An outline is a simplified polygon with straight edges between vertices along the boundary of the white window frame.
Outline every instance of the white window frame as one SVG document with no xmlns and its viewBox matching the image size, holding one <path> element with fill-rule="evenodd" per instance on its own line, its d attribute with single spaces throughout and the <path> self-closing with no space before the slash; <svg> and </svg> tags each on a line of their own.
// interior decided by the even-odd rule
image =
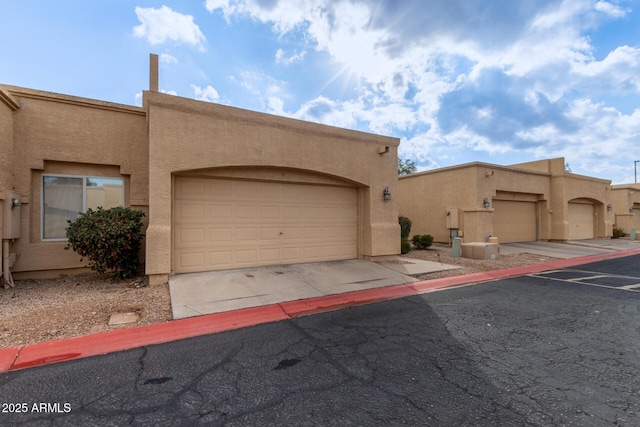
<svg viewBox="0 0 640 427">
<path fill-rule="evenodd" d="M 121 177 L 100 176 L 78 175 L 47 173 L 42 173 L 40 180 L 40 237 L 42 242 L 59 242 L 68 241 L 67 238 L 44 238 L 45 206 L 44 200 L 45 194 L 44 181 L 46 177 L 78 178 L 82 178 L 82 213 L 86 212 L 86 198 L 87 180 L 94 178 L 97 179 L 107 179 L 122 180 L 122 206 L 125 206 L 125 180 Z"/>
</svg>

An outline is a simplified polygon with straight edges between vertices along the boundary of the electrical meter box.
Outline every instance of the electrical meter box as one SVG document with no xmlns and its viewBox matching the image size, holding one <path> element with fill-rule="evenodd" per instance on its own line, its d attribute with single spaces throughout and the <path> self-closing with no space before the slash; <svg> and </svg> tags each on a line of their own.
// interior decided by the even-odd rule
<svg viewBox="0 0 640 427">
<path fill-rule="evenodd" d="M 10 192 L 9 191 L 3 201 L 2 224 L 2 239 L 16 239 L 20 238 L 20 222 L 21 202 L 19 194 Z"/>
</svg>

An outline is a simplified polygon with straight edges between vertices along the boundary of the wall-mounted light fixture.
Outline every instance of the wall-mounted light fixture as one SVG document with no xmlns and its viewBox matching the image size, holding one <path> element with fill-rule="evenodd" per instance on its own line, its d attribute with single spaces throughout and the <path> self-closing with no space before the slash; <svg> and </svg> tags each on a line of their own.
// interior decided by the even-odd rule
<svg viewBox="0 0 640 427">
<path fill-rule="evenodd" d="M 485 177 L 489 177 L 494 175 L 494 171 L 492 170 L 490 171 L 486 171 L 485 173 Z"/>
<path fill-rule="evenodd" d="M 633 206 L 629 208 L 629 213 L 633 213 L 634 211 L 634 210 Z"/>
<path fill-rule="evenodd" d="M 11 201 L 11 205 L 12 207 L 16 207 L 21 205 L 21 200 L 18 198 L 12 198 Z"/>
<path fill-rule="evenodd" d="M 378 153 L 381 154 L 385 154 L 390 152 L 390 147 L 388 146 L 379 146 L 378 149 Z"/>
<path fill-rule="evenodd" d="M 490 207 L 490 203 L 488 199 L 489 198 L 484 198 L 483 202 L 483 206 L 484 208 L 488 208 Z"/>
<path fill-rule="evenodd" d="M 612 206 L 611 204 L 607 204 L 607 210 L 608 212 L 612 211 Z"/>
<path fill-rule="evenodd" d="M 383 199 L 386 201 L 391 200 L 391 193 L 388 187 L 385 187 L 383 191 Z"/>
</svg>

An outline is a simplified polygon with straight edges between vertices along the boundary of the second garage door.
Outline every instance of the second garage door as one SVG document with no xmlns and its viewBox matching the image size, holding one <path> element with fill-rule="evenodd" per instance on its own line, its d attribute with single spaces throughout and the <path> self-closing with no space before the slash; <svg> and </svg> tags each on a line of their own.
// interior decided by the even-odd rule
<svg viewBox="0 0 640 427">
<path fill-rule="evenodd" d="M 174 269 L 176 273 L 192 272 L 280 264 L 286 264 L 357 258 L 357 188 L 345 187 L 187 177 L 176 177 L 175 186 L 174 230 Z"/>
<path fill-rule="evenodd" d="M 494 216 L 493 222 L 494 234 L 498 238 L 500 243 L 537 241 L 536 213 L 536 203 L 527 201 L 515 201 L 493 200 Z"/>
<path fill-rule="evenodd" d="M 589 239 L 594 238 L 594 205 L 589 203 L 568 203 L 568 215 L 569 231 L 568 240 Z"/>
</svg>

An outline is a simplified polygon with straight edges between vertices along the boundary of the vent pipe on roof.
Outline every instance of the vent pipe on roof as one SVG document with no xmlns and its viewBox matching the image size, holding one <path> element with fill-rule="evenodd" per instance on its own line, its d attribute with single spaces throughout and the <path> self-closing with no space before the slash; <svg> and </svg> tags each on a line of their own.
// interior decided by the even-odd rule
<svg viewBox="0 0 640 427">
<path fill-rule="evenodd" d="M 154 92 L 158 92 L 159 88 L 159 82 L 158 59 L 158 54 L 150 54 L 150 68 L 149 87 L 149 91 Z"/>
</svg>

